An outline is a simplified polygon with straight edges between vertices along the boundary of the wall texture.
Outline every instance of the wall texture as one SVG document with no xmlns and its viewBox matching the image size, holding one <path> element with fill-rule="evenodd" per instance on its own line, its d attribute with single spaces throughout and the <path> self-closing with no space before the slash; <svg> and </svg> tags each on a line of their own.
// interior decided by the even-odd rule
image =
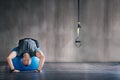
<svg viewBox="0 0 120 80">
<path fill-rule="evenodd" d="M 120 30 L 120 26 L 119 28 L 120 22 L 120 8 L 119 3 L 120 5 L 120 0 L 80 0 L 80 19 L 82 28 L 80 32 L 80 38 L 82 42 L 82 46 L 79 48 L 76 47 L 74 43 L 76 37 L 77 19 L 77 0 L 0 0 L 0 52 L 1 56 L 0 57 L 0 61 L 6 61 L 6 58 L 10 52 L 13 47 L 17 46 L 18 40 L 22 38 L 29 37 L 35 38 L 35 39 L 39 40 L 41 48 L 44 53 L 46 57 L 46 61 L 49 62 L 109 62 L 120 61 L 120 41 L 120 35 L 119 37 Z"/>
</svg>

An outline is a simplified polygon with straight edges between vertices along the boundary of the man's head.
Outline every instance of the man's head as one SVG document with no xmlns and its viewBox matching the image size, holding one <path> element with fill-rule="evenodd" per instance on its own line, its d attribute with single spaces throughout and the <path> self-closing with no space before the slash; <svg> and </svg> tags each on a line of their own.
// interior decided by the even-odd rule
<svg viewBox="0 0 120 80">
<path fill-rule="evenodd" d="M 31 63 L 31 59 L 29 54 L 28 53 L 24 53 L 23 56 L 22 61 L 25 66 L 29 66 Z"/>
</svg>

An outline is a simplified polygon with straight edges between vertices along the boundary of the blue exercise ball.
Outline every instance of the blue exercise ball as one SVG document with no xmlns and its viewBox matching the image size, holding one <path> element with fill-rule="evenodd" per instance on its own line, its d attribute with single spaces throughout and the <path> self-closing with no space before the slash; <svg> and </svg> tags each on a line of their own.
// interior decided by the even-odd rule
<svg viewBox="0 0 120 80">
<path fill-rule="evenodd" d="M 22 71 L 30 71 L 37 70 L 39 66 L 39 58 L 34 56 L 35 57 L 31 57 L 31 64 L 29 66 L 25 66 L 22 62 L 22 58 L 20 57 L 16 57 L 13 59 L 12 59 L 14 67 L 15 67 L 15 69 Z"/>
</svg>

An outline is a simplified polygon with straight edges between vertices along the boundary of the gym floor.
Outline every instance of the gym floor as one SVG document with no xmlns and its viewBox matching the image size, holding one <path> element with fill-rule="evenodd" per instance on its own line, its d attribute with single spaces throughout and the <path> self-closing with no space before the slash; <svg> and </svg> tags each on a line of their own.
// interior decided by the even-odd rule
<svg viewBox="0 0 120 80">
<path fill-rule="evenodd" d="M 0 62 L 0 80 L 120 80 L 120 63 L 48 63 L 46 62 L 44 66 L 43 71 L 39 73 L 35 73 L 31 71 L 32 72 L 26 72 L 14 73 L 10 73 L 9 70 L 8 65 L 6 63 L 2 62 Z"/>
</svg>

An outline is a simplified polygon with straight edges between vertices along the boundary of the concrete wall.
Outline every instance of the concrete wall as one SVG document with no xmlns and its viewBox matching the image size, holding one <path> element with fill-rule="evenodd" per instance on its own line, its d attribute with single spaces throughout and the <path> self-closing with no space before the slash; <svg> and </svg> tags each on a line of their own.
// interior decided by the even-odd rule
<svg viewBox="0 0 120 80">
<path fill-rule="evenodd" d="M 76 37 L 77 19 L 77 0 L 0 0 L 0 52 L 1 56 L 0 57 L 0 61 L 6 61 L 6 58 L 10 52 L 13 47 L 17 46 L 18 40 L 22 38 L 29 37 L 35 38 L 35 39 L 39 40 L 41 48 L 43 51 L 46 57 L 46 61 L 49 62 L 107 62 L 120 61 L 120 57 L 119 59 L 120 53 L 120 41 L 119 43 L 120 37 L 119 35 L 120 31 L 119 23 L 120 19 L 120 0 L 80 0 L 80 19 L 82 28 L 80 34 L 80 38 L 82 42 L 82 46 L 79 48 L 76 47 L 74 43 Z"/>
</svg>

